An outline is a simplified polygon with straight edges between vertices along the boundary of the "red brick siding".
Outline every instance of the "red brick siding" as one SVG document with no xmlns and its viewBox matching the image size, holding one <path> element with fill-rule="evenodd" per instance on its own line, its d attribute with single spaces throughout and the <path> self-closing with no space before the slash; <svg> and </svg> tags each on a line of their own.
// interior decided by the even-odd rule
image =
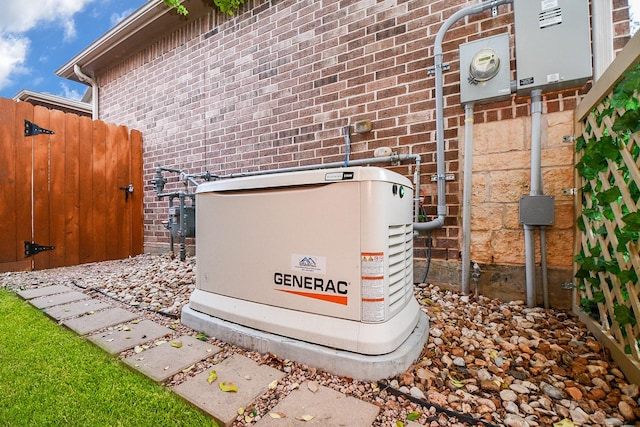
<svg viewBox="0 0 640 427">
<path fill-rule="evenodd" d="M 425 70 L 433 65 L 433 41 L 444 20 L 462 7 L 478 2 L 459 0 L 385 0 L 337 1 L 288 0 L 267 2 L 250 0 L 233 19 L 212 12 L 200 18 L 191 17 L 184 27 L 100 74 L 100 118 L 142 130 L 144 137 L 145 183 L 151 181 L 156 164 L 178 168 L 194 173 L 206 170 L 219 174 L 338 161 L 344 159 L 342 128 L 364 118 L 373 121 L 373 133 L 353 136 L 352 158 L 370 157 L 376 147 L 387 146 L 400 153 L 418 153 L 423 156 L 422 178 L 428 216 L 435 215 L 435 185 L 429 180 L 435 169 L 434 77 Z M 447 183 L 448 214 L 444 229 L 434 231 L 434 258 L 453 260 L 459 257 L 461 198 L 458 132 L 463 127 L 464 113 L 460 105 L 458 44 L 505 31 L 513 35 L 512 5 L 501 6 L 498 18 L 492 18 L 490 11 L 467 18 L 450 28 L 443 43 L 444 60 L 451 68 L 444 77 L 447 172 L 455 175 L 455 181 Z M 491 122 L 530 115 L 530 99 L 513 96 L 512 100 L 475 108 L 475 123 Z M 145 243 L 167 242 L 168 237 L 160 222 L 166 218 L 166 200 L 157 201 L 150 185 L 145 188 Z M 545 95 L 545 112 L 572 110 L 585 89 Z M 617 50 L 628 40 L 628 12 L 625 0 L 614 0 Z M 393 168 L 411 178 L 412 165 Z M 417 256 L 421 256 L 424 239 L 416 241 Z"/>
</svg>

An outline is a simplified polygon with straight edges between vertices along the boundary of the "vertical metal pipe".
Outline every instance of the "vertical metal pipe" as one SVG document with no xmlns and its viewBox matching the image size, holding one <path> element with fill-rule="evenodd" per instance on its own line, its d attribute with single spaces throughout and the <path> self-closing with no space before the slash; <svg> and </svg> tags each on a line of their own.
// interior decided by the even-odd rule
<svg viewBox="0 0 640 427">
<path fill-rule="evenodd" d="M 464 295 L 470 292 L 471 266 L 470 252 L 471 236 L 471 207 L 472 185 L 473 147 L 473 117 L 474 107 L 473 103 L 468 103 L 464 105 L 465 111 L 465 126 L 464 149 L 463 180 L 462 228 L 462 249 L 461 253 L 462 271 L 462 285 L 461 290 Z"/>
<path fill-rule="evenodd" d="M 539 228 L 540 232 L 541 260 L 541 276 L 543 295 L 543 300 L 544 308 L 547 309 L 549 308 L 548 283 L 547 259 L 546 246 L 547 246 L 546 239 L 546 227 L 542 226 Z"/>
<path fill-rule="evenodd" d="M 437 203 L 437 218 L 428 222 L 414 224 L 414 231 L 427 231 L 442 227 L 447 213 L 446 198 L 445 154 L 444 131 L 444 111 L 443 52 L 442 47 L 445 35 L 451 26 L 459 20 L 467 16 L 477 14 L 489 9 L 494 9 L 501 5 L 512 3 L 514 0 L 490 0 L 465 7 L 457 11 L 448 18 L 444 22 L 437 32 L 434 44 L 435 97 L 436 151 Z"/>
<path fill-rule="evenodd" d="M 536 286 L 535 275 L 536 271 L 535 266 L 535 226 L 524 224 L 524 239 L 526 263 L 525 267 L 526 281 L 526 292 L 527 306 L 531 308 L 536 306 Z"/>
<path fill-rule="evenodd" d="M 542 92 L 539 88 L 531 91 L 531 159 L 530 196 L 542 195 L 541 151 L 541 129 L 542 99 Z M 528 307 L 534 307 L 536 304 L 535 256 L 535 226 L 525 224 L 524 229 L 525 239 L 526 287 L 527 303 Z M 546 250 L 546 248 L 541 248 L 541 250 Z"/>
<path fill-rule="evenodd" d="M 541 135 L 542 93 L 541 89 L 534 89 L 531 93 L 531 172 L 530 195 L 534 196 L 538 195 L 542 195 L 541 153 Z"/>
</svg>

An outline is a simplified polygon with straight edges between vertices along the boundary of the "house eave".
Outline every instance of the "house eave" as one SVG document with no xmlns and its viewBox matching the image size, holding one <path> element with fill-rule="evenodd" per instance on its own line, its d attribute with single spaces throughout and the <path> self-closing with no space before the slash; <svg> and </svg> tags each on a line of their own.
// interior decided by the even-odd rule
<svg viewBox="0 0 640 427">
<path fill-rule="evenodd" d="M 48 108 L 61 108 L 66 110 L 73 111 L 87 115 L 90 115 L 92 111 L 91 105 L 88 103 L 72 99 L 50 94 L 23 89 L 12 98 L 15 101 L 29 102 L 35 105 L 42 105 Z"/>
<path fill-rule="evenodd" d="M 176 12 L 165 5 L 163 0 L 149 0 L 149 1 L 111 29 L 55 71 L 57 76 L 78 82 L 82 82 L 74 71 L 74 67 L 77 63 L 84 73 L 94 77 L 97 70 L 102 69 L 127 57 L 146 46 L 163 35 L 184 24 L 184 20 L 200 14 L 207 9 L 201 2 L 188 2 L 189 14 L 187 18 L 177 16 Z"/>
</svg>

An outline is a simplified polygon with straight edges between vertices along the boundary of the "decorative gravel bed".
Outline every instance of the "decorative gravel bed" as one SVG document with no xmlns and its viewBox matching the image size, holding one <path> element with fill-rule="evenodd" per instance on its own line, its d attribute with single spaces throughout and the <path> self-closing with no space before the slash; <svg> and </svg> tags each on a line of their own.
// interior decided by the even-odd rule
<svg viewBox="0 0 640 427">
<path fill-rule="evenodd" d="M 271 355 L 252 352 L 209 338 L 210 342 L 224 349 L 212 360 L 204 361 L 170 379 L 166 385 L 173 386 L 204 370 L 233 353 L 238 353 L 286 372 L 287 376 L 277 387 L 256 400 L 253 417 L 238 416 L 237 426 L 248 425 L 263 416 L 290 392 L 305 381 L 313 381 L 377 405 L 381 410 L 374 426 L 398 426 L 409 419 L 420 424 L 435 426 L 502 425 L 510 426 L 577 425 L 612 426 L 640 424 L 639 385 L 629 383 L 605 350 L 572 313 L 527 307 L 521 302 L 506 303 L 482 297 L 459 295 L 432 285 L 422 284 L 415 287 L 416 298 L 430 318 L 430 336 L 420 358 L 404 375 L 375 382 L 364 382 L 331 375 L 313 368 Z M 145 254 L 132 258 L 41 271 L 0 274 L 0 285 L 8 289 L 22 289 L 51 284 L 74 285 L 93 296 L 130 309 L 141 310 L 145 317 L 176 330 L 176 334 L 195 333 L 179 324 L 179 315 L 195 286 L 195 259 L 180 260 L 168 255 Z"/>
</svg>

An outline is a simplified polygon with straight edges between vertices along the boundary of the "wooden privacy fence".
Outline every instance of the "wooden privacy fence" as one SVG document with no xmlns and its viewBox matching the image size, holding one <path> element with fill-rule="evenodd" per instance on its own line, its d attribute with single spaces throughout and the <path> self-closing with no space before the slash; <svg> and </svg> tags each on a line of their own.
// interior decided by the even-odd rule
<svg viewBox="0 0 640 427">
<path fill-rule="evenodd" d="M 142 137 L 140 132 L 89 118 L 33 106 L 29 103 L 0 98 L 0 271 L 11 271 L 48 268 L 129 257 L 143 252 L 143 224 Z M 36 126 L 35 130 L 25 127 L 30 123 Z M 53 134 L 38 130 L 51 130 Z"/>
<path fill-rule="evenodd" d="M 580 213 L 577 220 L 576 263 L 576 276 L 577 296 L 574 309 L 589 328 L 611 351 L 614 358 L 632 382 L 640 383 L 640 242 L 640 95 L 640 32 L 628 44 L 583 100 L 575 112 L 576 130 L 577 173 L 576 182 L 578 190 L 576 212 Z"/>
</svg>

